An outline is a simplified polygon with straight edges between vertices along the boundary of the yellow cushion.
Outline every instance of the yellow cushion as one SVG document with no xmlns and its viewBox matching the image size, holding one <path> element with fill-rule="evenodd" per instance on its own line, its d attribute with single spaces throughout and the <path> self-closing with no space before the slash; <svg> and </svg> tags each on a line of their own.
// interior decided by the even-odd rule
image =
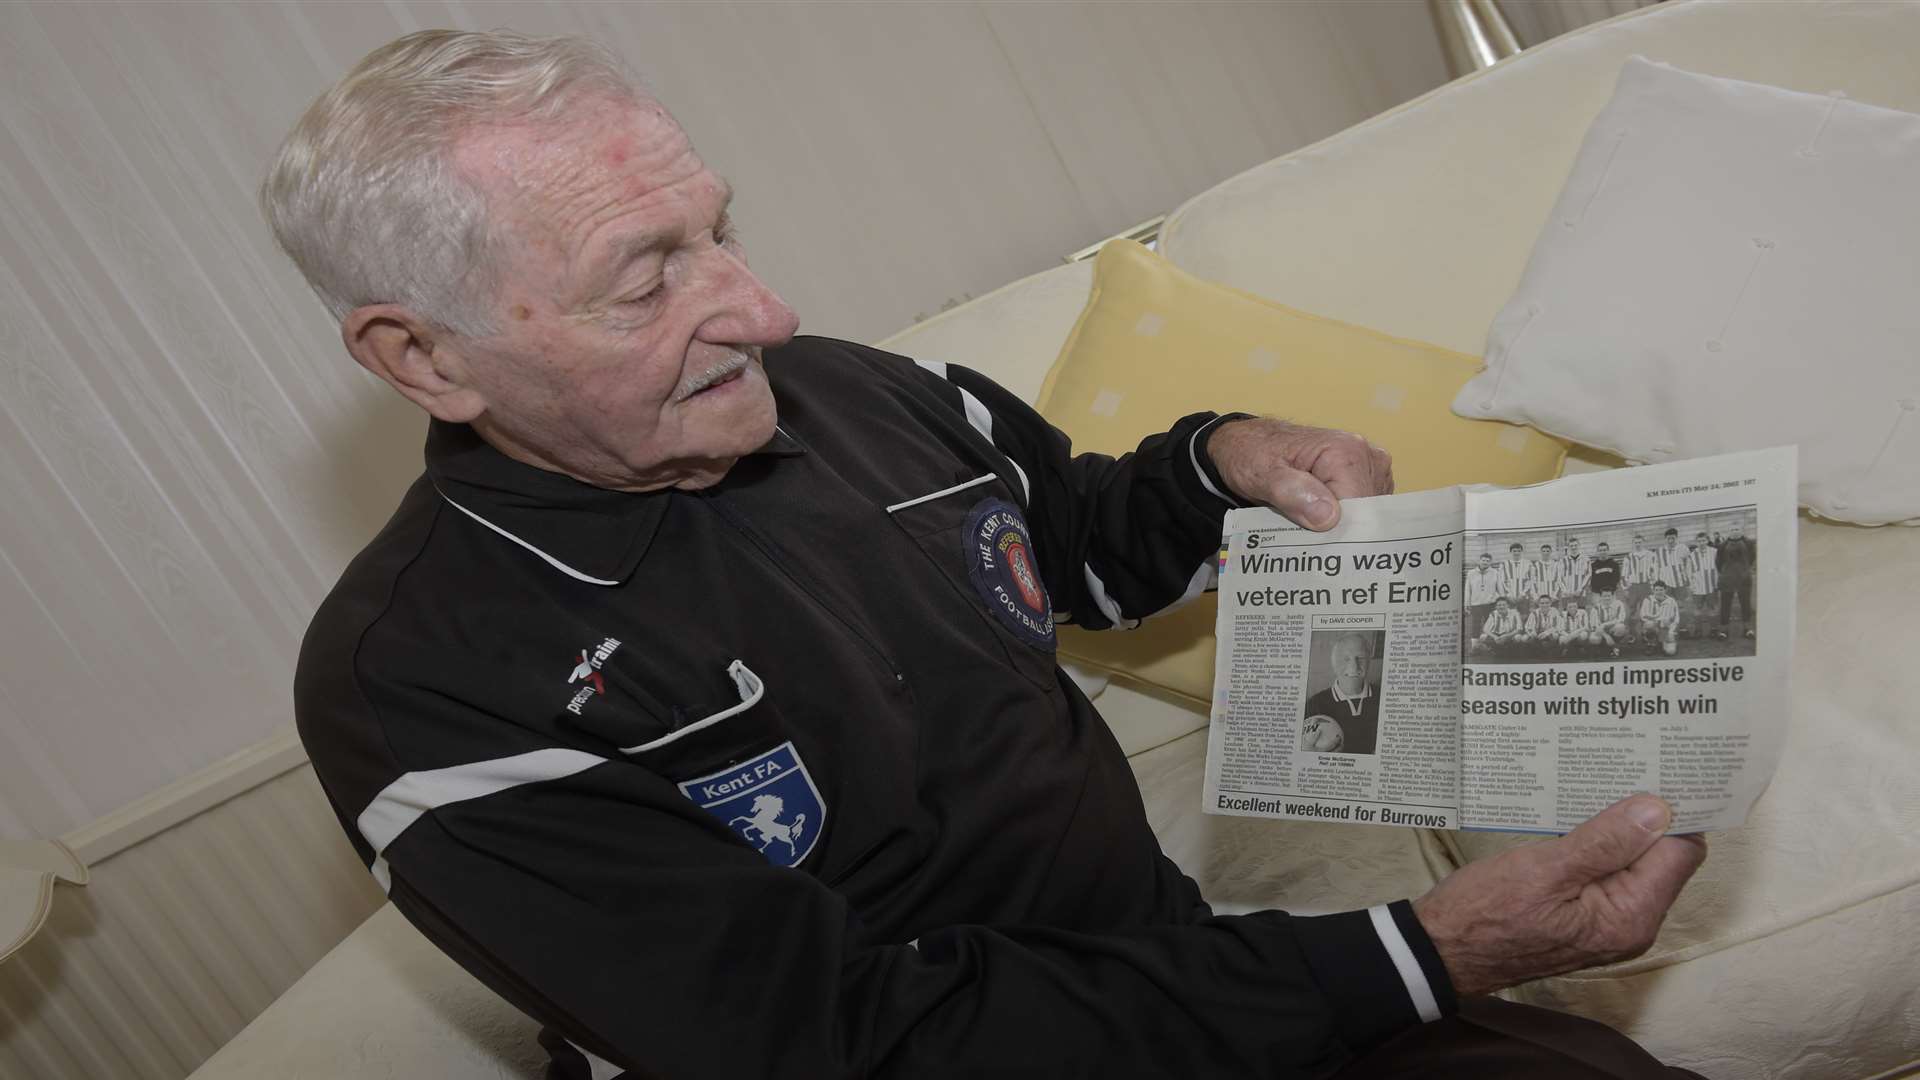
<svg viewBox="0 0 1920 1080">
<path fill-rule="evenodd" d="M 1475 357 L 1315 316 L 1195 278 L 1135 243 L 1115 240 L 1099 252 L 1090 299 L 1041 389 L 1038 409 L 1081 449 L 1119 455 L 1187 413 L 1206 410 L 1266 413 L 1301 423 L 1359 432 L 1392 454 L 1398 491 L 1411 491 L 1464 483 L 1531 484 L 1558 476 L 1567 445 L 1525 427 L 1456 417 L 1449 406 L 1460 387 L 1482 366 Z M 1126 632 L 1090 632 L 1063 626 L 1059 641 L 1063 657 L 1133 677 L 1206 707 L 1213 678 L 1215 604 L 1213 595 Z"/>
</svg>

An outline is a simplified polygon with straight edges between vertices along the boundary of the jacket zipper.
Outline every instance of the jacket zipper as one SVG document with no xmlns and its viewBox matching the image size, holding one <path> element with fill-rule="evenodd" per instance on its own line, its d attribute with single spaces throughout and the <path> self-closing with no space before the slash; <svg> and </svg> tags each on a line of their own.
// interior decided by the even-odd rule
<svg viewBox="0 0 1920 1080">
<path fill-rule="evenodd" d="M 707 495 L 705 501 L 719 516 L 738 531 L 770 566 L 811 599 L 815 605 L 844 627 L 848 633 L 864 647 L 897 684 L 904 684 L 905 676 L 884 650 L 866 633 L 849 621 L 841 612 L 840 606 L 830 603 L 814 588 L 789 570 L 784 553 L 770 540 L 764 537 L 743 517 L 712 495 Z"/>
</svg>

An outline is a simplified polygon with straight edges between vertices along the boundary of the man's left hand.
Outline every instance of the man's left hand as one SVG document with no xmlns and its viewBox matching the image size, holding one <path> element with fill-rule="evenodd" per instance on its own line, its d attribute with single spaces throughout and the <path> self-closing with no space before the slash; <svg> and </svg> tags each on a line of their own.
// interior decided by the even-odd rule
<svg viewBox="0 0 1920 1080">
<path fill-rule="evenodd" d="M 1266 417 L 1225 421 L 1207 438 L 1207 454 L 1232 493 L 1245 502 L 1266 504 L 1303 527 L 1318 530 L 1331 529 L 1339 520 L 1338 499 L 1390 494 L 1394 487 L 1390 455 L 1353 433 L 1300 425 Z"/>
</svg>

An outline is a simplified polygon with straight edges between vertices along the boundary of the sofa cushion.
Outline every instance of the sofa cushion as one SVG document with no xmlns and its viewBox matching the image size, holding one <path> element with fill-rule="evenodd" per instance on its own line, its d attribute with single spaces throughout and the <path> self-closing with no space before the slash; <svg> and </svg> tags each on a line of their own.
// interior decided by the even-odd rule
<svg viewBox="0 0 1920 1080">
<path fill-rule="evenodd" d="M 1513 291 L 1589 124 L 1610 98 L 1622 63 L 1637 53 L 1690 70 L 1821 94 L 1838 88 L 1854 101 L 1920 113 L 1920 19 L 1913 4 L 1873 2 L 1793 3 L 1696 2 L 1659 4 L 1561 36 L 1298 151 L 1254 167 L 1196 196 L 1168 216 L 1158 247 L 1168 259 L 1197 276 L 1347 321 L 1478 355 L 1490 324 Z"/>
<path fill-rule="evenodd" d="M 1121 454 L 1184 414 L 1209 409 L 1273 413 L 1298 422 L 1357 431 L 1392 453 L 1400 489 L 1416 490 L 1462 483 L 1529 484 L 1556 476 L 1565 447 L 1522 427 L 1458 418 L 1446 405 L 1479 364 L 1475 358 L 1328 320 L 1197 279 L 1136 244 L 1116 240 L 1100 252 L 1089 301 L 1041 392 L 1040 411 L 1084 450 Z M 1148 621 L 1134 631 L 1093 633 L 1062 627 L 1061 654 L 1139 679 L 1202 704 L 1210 700 L 1214 658 L 1214 603 L 1211 597 Z"/>
<path fill-rule="evenodd" d="M 1614 98 L 1594 121 L 1515 292 L 1488 332 L 1486 369 L 1453 402 L 1459 415 L 1524 423 L 1638 461 L 1664 461 L 1790 443 L 1800 446 L 1800 501 L 1828 517 L 1872 525 L 1920 516 L 1920 367 L 1909 354 L 1920 333 L 1920 217 L 1912 209 L 1920 183 L 1920 116 L 1852 102 L 1840 94 L 1814 95 L 1685 72 L 1636 58 L 1624 65 Z"/>
</svg>

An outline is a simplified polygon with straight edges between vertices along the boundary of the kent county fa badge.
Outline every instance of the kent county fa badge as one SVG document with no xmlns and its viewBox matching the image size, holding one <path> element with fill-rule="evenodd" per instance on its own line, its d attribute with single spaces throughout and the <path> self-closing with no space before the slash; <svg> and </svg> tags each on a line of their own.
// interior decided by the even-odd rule
<svg viewBox="0 0 1920 1080">
<path fill-rule="evenodd" d="M 971 583 L 996 618 L 1026 644 L 1049 651 L 1055 644 L 1055 630 L 1049 598 L 1039 573 L 1026 523 L 1014 506 L 1000 498 L 989 498 L 972 509 L 963 538 Z"/>
<path fill-rule="evenodd" d="M 754 757 L 709 774 L 677 784 L 683 794 L 725 824 L 772 863 L 782 867 L 796 867 L 815 847 L 825 823 L 825 804 L 792 742 L 785 742 Z"/>
</svg>

